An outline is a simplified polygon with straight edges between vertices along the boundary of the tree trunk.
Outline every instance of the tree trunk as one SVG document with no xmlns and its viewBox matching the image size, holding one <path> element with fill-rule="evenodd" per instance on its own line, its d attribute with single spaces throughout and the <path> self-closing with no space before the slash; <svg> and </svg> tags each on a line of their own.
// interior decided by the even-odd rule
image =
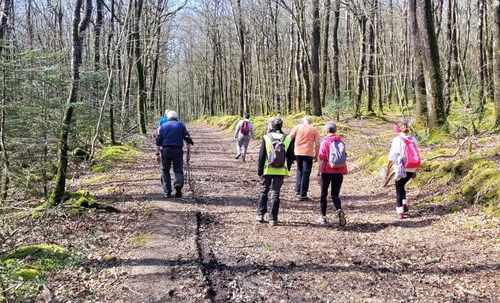
<svg viewBox="0 0 500 303">
<path fill-rule="evenodd" d="M 437 37 L 435 33 L 432 0 L 417 0 L 417 17 L 418 27 L 420 34 L 421 46 L 424 54 L 422 61 L 424 69 L 424 74 L 426 86 L 426 93 L 428 116 L 428 126 L 431 128 L 441 127 L 446 123 L 446 119 L 444 106 L 443 87 L 443 83 L 441 73 L 439 49 Z"/>
<path fill-rule="evenodd" d="M 97 71 L 100 69 L 100 50 L 101 34 L 104 16 L 103 15 L 104 4 L 103 0 L 96 0 L 96 21 L 94 31 L 94 70 Z"/>
<path fill-rule="evenodd" d="M 140 34 L 140 26 L 144 0 L 135 0 L 135 16 L 133 36 L 134 42 L 134 53 L 136 64 L 137 77 L 138 85 L 137 108 L 137 121 L 139 129 L 142 135 L 147 135 L 146 120 L 146 101 L 147 97 L 146 90 L 146 86 L 144 69 L 142 51 L 142 44 Z"/>
<path fill-rule="evenodd" d="M 369 49 L 368 58 L 369 56 L 368 69 L 368 85 L 367 89 L 368 93 L 368 104 L 367 109 L 370 114 L 374 113 L 373 105 L 374 101 L 375 93 L 375 37 L 375 4 L 372 2 L 370 6 L 370 16 L 368 39 Z M 376 0 L 370 0 L 373 1 L 378 1 Z"/>
<path fill-rule="evenodd" d="M 9 174 L 10 166 L 9 156 L 7 151 L 5 139 L 6 137 L 5 133 L 6 131 L 6 114 L 5 110 L 6 104 L 6 92 L 5 69 L 4 69 L 2 97 L 1 103 L 0 118 L 0 145 L 2 164 L 2 173 L 3 177 L 2 181 L 0 197 L 0 204 L 7 199 L 8 191 L 10 180 Z M 8 21 L 11 13 L 12 5 L 13 5 L 12 0 L 4 0 L 2 11 L 2 15 L 0 19 L 0 59 L 1 59 L 7 44 L 6 41 Z"/>
<path fill-rule="evenodd" d="M 319 0 L 312 0 L 313 6 L 312 5 L 313 18 L 312 40 L 311 57 L 311 62 L 312 84 L 312 104 L 311 113 L 316 116 L 321 116 L 322 114 L 321 102 L 320 87 L 320 58 L 321 36 L 321 26 L 320 17 Z"/>
<path fill-rule="evenodd" d="M 340 59 L 339 44 L 338 37 L 340 18 L 340 0 L 335 0 L 333 29 L 332 38 L 333 50 L 334 52 L 332 60 L 333 87 L 334 98 L 335 98 L 334 102 L 337 104 L 339 103 L 341 98 L 340 83 L 339 65 Z M 337 108 L 337 119 L 339 119 L 339 111 Z M 349 62 L 346 62 L 347 68 L 349 70 Z"/>
<path fill-rule="evenodd" d="M 365 15 L 361 15 L 359 20 L 360 26 L 360 59 L 359 57 L 360 62 L 358 70 L 358 76 L 356 97 L 355 106 L 355 118 L 360 118 L 361 114 L 362 94 L 364 89 L 363 80 L 364 71 L 366 67 L 366 32 L 367 18 Z"/>
<path fill-rule="evenodd" d="M 241 4 L 241 0 L 237 0 L 238 18 L 238 33 L 240 49 L 240 61 L 239 65 L 240 81 L 240 115 L 247 111 L 247 106 L 245 96 L 246 83 L 245 68 L 246 68 L 245 63 L 245 28 L 242 11 Z"/>
<path fill-rule="evenodd" d="M 409 0 L 409 22 L 411 30 L 412 49 L 415 51 L 415 90 L 416 118 L 417 124 L 427 125 L 427 108 L 425 96 L 426 94 L 426 85 L 423 68 L 423 62 L 422 64 L 423 57 L 421 45 L 420 40 L 420 33 L 418 28 L 416 0 Z"/>
<path fill-rule="evenodd" d="M 59 152 L 57 173 L 55 177 L 55 186 L 51 196 L 51 205 L 59 205 L 63 200 L 65 192 L 66 182 L 66 178 L 68 163 L 68 140 L 75 104 L 78 100 L 80 79 L 80 68 L 82 61 L 82 48 L 83 36 L 90 22 L 92 11 L 92 0 L 86 0 L 85 13 L 83 20 L 81 18 L 81 11 L 83 0 L 77 0 L 76 2 L 72 27 L 72 80 L 70 92 L 66 105 L 66 109 L 63 120 L 60 140 L 59 145 Z"/>
<path fill-rule="evenodd" d="M 322 76 L 321 83 L 321 87 L 322 91 L 321 98 L 321 102 L 322 106 L 326 106 L 326 99 L 328 84 L 327 86 L 328 73 L 329 51 L 329 33 L 330 27 L 331 5 L 331 0 L 325 0 L 324 11 L 325 11 L 324 34 L 322 54 L 322 65 L 321 69 L 322 71 L 321 78 Z"/>
<path fill-rule="evenodd" d="M 497 130 L 500 130 L 500 0 L 495 0 L 494 11 L 495 19 L 495 23 L 494 25 L 495 29 L 494 34 L 495 32 L 494 42 L 495 40 L 495 56 L 494 54 L 495 62 L 494 71 L 495 77 L 494 75 L 495 83 L 495 121 L 496 121 L 495 125 Z"/>
</svg>

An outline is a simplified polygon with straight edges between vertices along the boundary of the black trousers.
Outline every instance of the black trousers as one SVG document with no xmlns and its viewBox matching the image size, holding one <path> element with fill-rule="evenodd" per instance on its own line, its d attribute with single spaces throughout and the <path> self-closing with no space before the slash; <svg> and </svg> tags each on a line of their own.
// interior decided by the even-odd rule
<svg viewBox="0 0 500 303">
<path fill-rule="evenodd" d="M 278 215 L 280 203 L 280 193 L 284 180 L 284 176 L 278 176 L 266 175 L 268 176 L 263 176 L 262 181 L 262 190 L 258 208 L 256 214 L 263 215 L 267 213 L 268 205 L 268 195 L 271 190 L 272 192 L 272 205 L 271 216 L 272 220 L 278 220 Z"/>
<path fill-rule="evenodd" d="M 341 205 L 340 192 L 343 181 L 343 174 L 331 174 L 321 173 L 321 196 L 320 201 L 321 215 L 324 216 L 326 215 L 327 207 L 327 199 L 329 188 L 331 188 L 331 195 L 333 203 L 336 209 L 339 210 L 341 209 Z"/>
<path fill-rule="evenodd" d="M 310 175 L 312 170 L 313 162 L 313 157 L 305 156 L 296 156 L 297 165 L 296 178 L 296 182 L 295 191 L 303 197 L 307 197 L 308 189 L 309 191 Z"/>
<path fill-rule="evenodd" d="M 398 207 L 402 207 L 404 202 L 402 201 L 406 199 L 406 191 L 405 187 L 408 182 L 417 175 L 413 172 L 406 172 L 407 176 L 406 177 L 396 181 L 395 185 L 396 189 L 396 206 Z"/>
</svg>

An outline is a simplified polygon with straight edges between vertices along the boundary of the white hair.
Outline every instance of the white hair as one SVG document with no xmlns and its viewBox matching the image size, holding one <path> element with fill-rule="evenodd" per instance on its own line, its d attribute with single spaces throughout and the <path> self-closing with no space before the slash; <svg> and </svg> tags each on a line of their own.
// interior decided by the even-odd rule
<svg viewBox="0 0 500 303">
<path fill-rule="evenodd" d="M 302 118 L 302 123 L 307 124 L 312 124 L 312 120 L 311 116 L 304 116 L 303 120 Z"/>
<path fill-rule="evenodd" d="M 172 119 L 177 119 L 178 117 L 177 113 L 174 111 L 169 111 L 166 113 L 167 119 L 171 120 Z"/>
</svg>

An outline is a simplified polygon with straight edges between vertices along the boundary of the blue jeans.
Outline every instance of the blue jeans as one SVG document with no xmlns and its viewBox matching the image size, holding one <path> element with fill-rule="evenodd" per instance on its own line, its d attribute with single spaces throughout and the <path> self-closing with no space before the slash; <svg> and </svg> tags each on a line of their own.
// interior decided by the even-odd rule
<svg viewBox="0 0 500 303">
<path fill-rule="evenodd" d="M 182 189 L 184 184 L 183 163 L 183 151 L 182 147 L 163 147 L 161 154 L 161 162 L 162 166 L 161 173 L 162 183 L 163 189 L 165 193 L 171 193 L 172 189 L 170 169 L 173 167 L 175 178 L 174 187 Z"/>
<path fill-rule="evenodd" d="M 313 157 L 307 156 L 296 156 L 297 164 L 296 182 L 295 191 L 298 195 L 299 193 L 301 197 L 307 197 L 308 189 L 309 191 L 310 175 L 312 170 L 313 162 Z"/>
</svg>

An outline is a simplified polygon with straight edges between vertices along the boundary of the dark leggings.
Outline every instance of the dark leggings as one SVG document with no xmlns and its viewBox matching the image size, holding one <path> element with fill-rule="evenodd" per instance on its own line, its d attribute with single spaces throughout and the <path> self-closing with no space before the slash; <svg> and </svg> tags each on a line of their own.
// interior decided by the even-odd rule
<svg viewBox="0 0 500 303">
<path fill-rule="evenodd" d="M 408 172 L 406 173 L 406 177 L 396 181 L 395 185 L 396 187 L 396 193 L 397 197 L 396 204 L 397 207 L 402 207 L 404 202 L 402 201 L 406 199 L 406 192 L 405 187 L 408 182 L 417 175 L 413 172 Z"/>
<path fill-rule="evenodd" d="M 341 200 L 339 196 L 343 180 L 343 174 L 331 174 L 321 173 L 321 196 L 320 201 L 321 215 L 326 217 L 328 191 L 331 186 L 331 195 L 334 205 L 337 210 L 341 210 Z"/>
</svg>

